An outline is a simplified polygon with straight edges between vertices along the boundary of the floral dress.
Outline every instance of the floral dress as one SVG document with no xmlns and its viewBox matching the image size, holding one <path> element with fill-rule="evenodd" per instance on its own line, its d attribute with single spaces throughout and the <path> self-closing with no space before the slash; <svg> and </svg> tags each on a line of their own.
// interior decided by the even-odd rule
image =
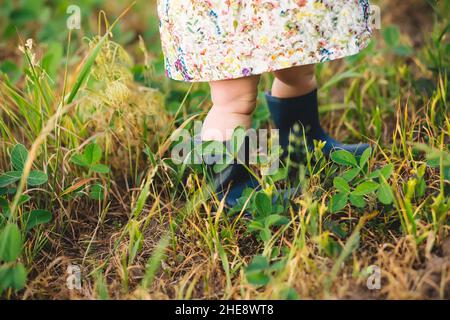
<svg viewBox="0 0 450 320">
<path fill-rule="evenodd" d="M 328 61 L 355 54 L 368 45 L 371 36 L 370 21 L 370 9 L 368 0 L 158 0 L 158 13 L 160 20 L 160 30 L 167 74 L 171 79 L 195 82 L 231 79 L 260 74 L 290 67 Z"/>
</svg>

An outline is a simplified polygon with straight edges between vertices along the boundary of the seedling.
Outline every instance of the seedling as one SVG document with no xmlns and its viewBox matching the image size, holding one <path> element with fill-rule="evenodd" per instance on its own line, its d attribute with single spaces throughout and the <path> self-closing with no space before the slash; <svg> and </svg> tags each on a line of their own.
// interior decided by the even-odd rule
<svg viewBox="0 0 450 320">
<path fill-rule="evenodd" d="M 28 156 L 28 152 L 26 148 L 21 144 L 17 144 L 12 149 L 10 158 L 12 169 L 11 171 L 7 171 L 0 175 L 0 194 L 6 192 L 4 189 L 20 180 L 23 174 L 24 165 L 26 160 Z M 47 182 L 48 178 L 47 174 L 41 171 L 37 170 L 32 170 L 29 175 L 27 179 L 27 186 L 39 186 Z"/>
<path fill-rule="evenodd" d="M 99 145 L 95 143 L 91 143 L 84 149 L 83 153 L 75 154 L 71 159 L 72 162 L 77 165 L 84 168 L 88 168 L 89 172 L 92 172 L 102 174 L 107 174 L 111 171 L 106 165 L 99 163 L 102 158 L 102 151 Z M 94 200 L 103 200 L 105 195 L 104 188 L 101 184 L 93 184 L 89 193 L 89 197 Z"/>
<path fill-rule="evenodd" d="M 83 153 L 76 154 L 70 159 L 73 163 L 81 167 L 88 168 L 90 171 L 102 174 L 106 174 L 109 173 L 109 168 L 105 165 L 99 163 L 102 158 L 102 151 L 100 147 L 95 143 L 91 143 L 85 148 Z"/>
<path fill-rule="evenodd" d="M 358 161 L 354 155 L 344 150 L 339 150 L 332 153 L 331 158 L 334 163 L 347 168 L 342 174 L 334 178 L 333 183 L 335 192 L 331 199 L 329 206 L 331 213 L 337 213 L 346 207 L 348 203 L 356 207 L 361 209 L 365 208 L 367 203 L 366 198 L 374 194 L 383 205 L 391 205 L 394 199 L 393 193 L 388 181 L 393 171 L 393 165 L 389 164 L 380 169 L 369 173 L 368 170 L 368 164 L 373 150 L 369 147 L 362 155 Z"/>
</svg>

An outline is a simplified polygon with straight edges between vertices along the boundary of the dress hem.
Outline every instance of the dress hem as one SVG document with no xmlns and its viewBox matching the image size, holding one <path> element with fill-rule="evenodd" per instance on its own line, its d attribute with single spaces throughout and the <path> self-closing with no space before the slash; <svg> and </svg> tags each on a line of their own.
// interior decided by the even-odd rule
<svg viewBox="0 0 450 320">
<path fill-rule="evenodd" d="M 278 67 L 271 69 L 266 67 L 265 70 L 260 70 L 251 73 L 245 76 L 241 74 L 232 75 L 226 78 L 222 77 L 216 77 L 196 79 L 184 79 L 180 77 L 173 77 L 170 75 L 166 75 L 169 79 L 182 82 L 195 83 L 209 82 L 214 81 L 229 80 L 245 78 L 247 77 L 260 75 L 271 72 L 278 71 L 295 67 L 309 65 L 338 60 L 358 54 L 368 46 L 372 40 L 371 37 L 371 33 L 364 42 L 358 47 L 354 50 L 349 50 L 324 61 L 317 61 L 317 59 L 311 59 L 311 61 L 305 60 L 301 62 L 293 63 L 286 67 Z"/>
</svg>

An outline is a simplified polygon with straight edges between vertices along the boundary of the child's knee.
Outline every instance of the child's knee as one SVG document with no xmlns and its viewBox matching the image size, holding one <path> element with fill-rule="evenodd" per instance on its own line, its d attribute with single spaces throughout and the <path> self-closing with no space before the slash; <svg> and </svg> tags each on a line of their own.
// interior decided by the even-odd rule
<svg viewBox="0 0 450 320">
<path fill-rule="evenodd" d="M 252 114 L 256 107 L 256 96 L 254 97 L 250 95 L 240 95 L 242 96 L 231 98 L 231 97 L 225 100 L 213 102 L 213 107 L 211 108 L 225 114 L 236 114 L 243 115 L 247 116 Z"/>
<path fill-rule="evenodd" d="M 232 80 L 218 83 L 211 83 L 211 92 L 213 104 L 213 108 L 220 109 L 225 112 L 249 115 L 253 112 L 256 107 L 259 77 L 257 78 L 249 78 Z"/>
<path fill-rule="evenodd" d="M 287 85 L 295 87 L 307 83 L 316 82 L 315 73 L 315 65 L 306 65 L 277 71 L 274 72 L 274 76 L 280 81 Z"/>
</svg>

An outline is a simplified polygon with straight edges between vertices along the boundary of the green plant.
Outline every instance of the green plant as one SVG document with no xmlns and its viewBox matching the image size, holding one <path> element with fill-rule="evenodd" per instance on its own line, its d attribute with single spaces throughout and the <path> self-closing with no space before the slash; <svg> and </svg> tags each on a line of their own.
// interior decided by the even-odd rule
<svg viewBox="0 0 450 320">
<path fill-rule="evenodd" d="M 307 299 L 372 298 L 448 298 L 448 267 L 435 262 L 446 258 L 450 213 L 448 82 L 450 73 L 449 16 L 450 0 L 428 0 L 434 7 L 434 14 L 418 1 L 392 7 L 385 14 L 403 13 L 400 26 L 386 26 L 361 53 L 333 63 L 323 63 L 316 66 L 323 126 L 337 138 L 350 141 L 371 140 L 378 148 L 364 166 L 359 159 L 338 153 L 331 162 L 322 153 L 323 142 L 315 141 L 313 151 L 307 151 L 301 138 L 293 150 L 303 163 L 291 163 L 272 176 L 262 175 L 257 165 L 249 168 L 261 182 L 261 189 L 247 191 L 233 210 L 227 211 L 206 186 L 200 165 L 193 169 L 176 165 L 169 157 L 170 133 L 177 128 L 194 129 L 194 120 L 202 120 L 209 106 L 209 86 L 205 83 L 186 84 L 167 80 L 164 74 L 164 60 L 158 40 L 158 20 L 146 1 L 137 2 L 130 16 L 122 18 L 113 33 L 102 11 L 97 25 L 95 14 L 107 4 L 105 0 L 78 0 L 83 16 L 81 30 L 57 32 L 66 22 L 67 1 L 5 0 L 0 6 L 0 151 L 0 176 L 7 185 L 0 188 L 0 278 L 2 299 L 33 299 L 72 298 L 62 277 L 41 277 L 61 270 L 59 253 L 76 260 L 81 259 L 86 272 L 79 298 L 144 299 L 280 299 L 301 297 Z M 389 276 L 383 276 L 383 290 L 367 292 L 365 269 L 373 263 L 389 270 Z M 18 170 L 11 165 L 11 154 L 17 140 L 30 147 L 26 169 Z M 270 128 L 269 113 L 260 89 L 261 98 L 252 123 L 254 128 Z M 27 183 L 29 167 L 45 171 L 49 178 L 45 184 L 34 186 Z M 292 206 L 276 192 L 290 186 L 300 186 L 302 192 L 289 197 Z M 105 10 L 108 15 L 119 16 L 125 1 L 119 0 Z M 272 74 L 262 75 L 261 89 L 270 90 Z M 409 35 L 403 31 L 417 30 L 417 21 L 427 33 L 415 32 Z M 93 138 L 102 149 L 87 145 Z M 407 7 L 415 11 L 411 24 Z M 74 149 L 78 163 L 69 161 Z M 23 58 L 16 54 L 19 45 L 24 53 Z M 50 212 L 58 212 L 58 219 L 52 219 Z M 21 290 L 28 276 L 27 290 Z M 340 209 L 331 214 L 333 204 Z"/>
<path fill-rule="evenodd" d="M 99 163 L 102 158 L 102 151 L 99 145 L 95 143 L 91 143 L 84 149 L 83 153 L 79 153 L 72 156 L 71 161 L 72 162 L 77 165 L 84 168 L 88 168 L 90 174 L 92 172 L 102 174 L 106 174 L 110 172 L 109 167 L 103 164 Z M 89 197 L 94 200 L 103 200 L 105 196 L 105 187 L 101 184 L 97 183 L 90 186 Z"/>
<path fill-rule="evenodd" d="M 90 171 L 98 173 L 105 174 L 109 173 L 109 168 L 105 165 L 99 163 L 102 158 L 102 151 L 99 145 L 95 143 L 90 143 L 92 144 L 87 145 L 83 152 L 83 153 L 76 154 L 72 156 L 71 161 L 75 164 L 81 167 L 88 168 Z"/>
<path fill-rule="evenodd" d="M 17 144 L 12 149 L 10 157 L 11 164 L 13 171 L 9 171 L 0 175 L 0 209 L 1 209 L 0 222 L 0 295 L 9 288 L 16 292 L 24 287 L 27 277 L 27 272 L 23 264 L 19 259 L 22 253 L 23 241 L 23 235 L 20 230 L 18 224 L 14 221 L 7 221 L 12 219 L 11 215 L 10 206 L 7 196 L 15 194 L 16 189 L 9 187 L 21 179 L 26 161 L 28 156 L 28 151 L 23 145 Z M 38 210 L 27 211 L 20 218 L 25 234 L 37 226 L 50 222 L 52 218 L 52 214 L 47 210 Z M 32 170 L 27 179 L 27 186 L 39 186 L 45 184 L 48 180 L 47 174 L 38 170 Z M 30 195 L 22 194 L 19 199 L 18 206 L 23 206 L 32 200 Z"/>
<path fill-rule="evenodd" d="M 20 231 L 17 225 L 13 223 L 9 223 L 0 230 L 0 294 L 2 294 L 5 290 L 10 289 L 17 291 L 24 287 L 27 279 L 27 272 L 22 262 L 18 261 L 22 251 L 23 241 Z"/>
<path fill-rule="evenodd" d="M 253 257 L 253 258 L 249 265 L 245 268 L 245 272 L 246 276 L 248 282 L 253 285 L 258 287 L 260 286 L 264 286 L 268 284 L 270 280 L 272 275 L 276 272 L 280 271 L 284 268 L 286 261 L 284 260 L 280 260 L 274 263 L 270 263 L 269 259 L 264 256 L 258 255 Z"/>
<path fill-rule="evenodd" d="M 274 202 L 271 195 L 269 195 L 265 190 L 260 190 L 251 198 L 251 202 L 246 210 L 252 210 L 253 213 L 252 218 L 248 225 L 248 231 L 257 233 L 262 241 L 268 243 L 272 236 L 272 227 L 279 227 L 288 224 L 290 220 L 285 216 L 281 215 L 285 212 L 286 207 L 281 204 L 280 198 L 279 200 Z M 245 194 L 241 202 L 246 201 Z M 249 195 L 250 190 L 247 190 L 247 200 Z"/>
<path fill-rule="evenodd" d="M 429 146 L 424 144 L 415 144 L 415 149 L 421 151 L 425 153 L 426 162 L 428 166 L 434 168 L 439 169 L 442 177 L 442 184 L 447 183 L 447 186 L 450 182 L 450 144 L 446 145 L 446 149 L 440 150 Z M 421 179 L 424 175 L 424 167 L 419 174 Z"/>
<path fill-rule="evenodd" d="M 341 211 L 349 203 L 354 206 L 361 209 L 365 208 L 367 204 L 366 198 L 376 194 L 377 199 L 384 205 L 389 205 L 393 203 L 394 197 L 391 187 L 388 181 L 393 171 L 393 165 L 389 164 L 379 169 L 369 173 L 368 164 L 372 151 L 370 147 L 362 155 L 358 162 L 354 155 L 344 150 L 339 150 L 332 153 L 331 158 L 334 163 L 348 168 L 333 180 L 335 191 L 331 199 L 329 207 L 332 214 Z"/>
<path fill-rule="evenodd" d="M 401 36 L 400 29 L 396 26 L 387 26 L 389 27 L 383 29 L 382 34 L 383 32 L 383 37 L 387 46 L 386 49 L 400 56 L 409 56 L 413 53 L 413 49 L 409 46 L 405 44 L 401 43 Z"/>
<path fill-rule="evenodd" d="M 8 195 L 12 195 L 16 193 L 16 188 L 10 187 L 22 178 L 24 166 L 28 156 L 28 151 L 22 144 L 17 144 L 12 148 L 10 159 L 13 171 L 8 171 L 0 175 L 0 207 L 2 214 L 0 220 L 10 218 L 10 204 L 7 197 Z M 22 216 L 22 220 L 25 225 L 27 230 L 30 230 L 34 227 L 40 224 L 49 222 L 51 219 L 51 213 L 46 210 L 32 210 Z M 27 180 L 27 185 L 33 187 L 40 186 L 46 183 L 48 180 L 47 174 L 39 170 L 31 170 Z M 23 193 L 20 197 L 18 204 L 20 206 L 30 201 L 31 197 Z"/>
<path fill-rule="evenodd" d="M 23 174 L 24 165 L 26 160 L 28 156 L 28 152 L 26 148 L 21 144 L 17 144 L 12 148 L 10 159 L 13 170 L 5 172 L 0 175 L 0 191 L 4 190 L 7 187 L 15 183 L 20 180 Z M 27 178 L 27 186 L 39 186 L 47 182 L 48 178 L 47 174 L 39 170 L 32 170 Z"/>
</svg>

